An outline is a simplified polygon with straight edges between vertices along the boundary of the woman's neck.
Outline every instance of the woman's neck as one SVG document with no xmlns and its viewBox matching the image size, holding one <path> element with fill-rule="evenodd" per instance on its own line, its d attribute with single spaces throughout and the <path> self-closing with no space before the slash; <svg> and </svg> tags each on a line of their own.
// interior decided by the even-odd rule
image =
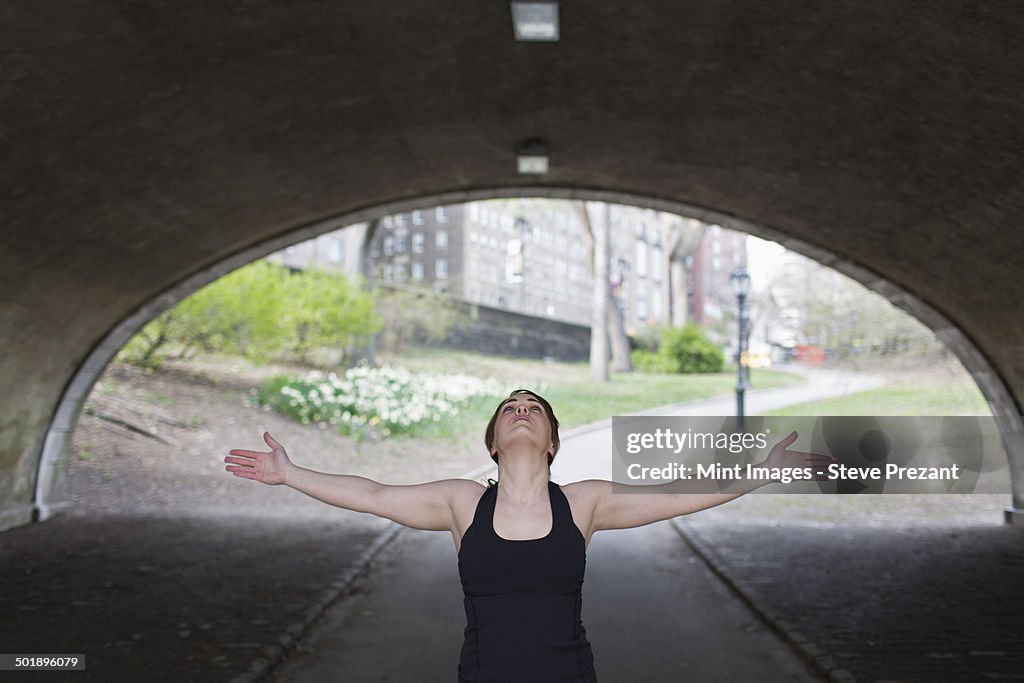
<svg viewBox="0 0 1024 683">
<path fill-rule="evenodd" d="M 547 494 L 547 486 L 550 476 L 546 455 L 539 457 L 535 454 L 530 455 L 524 454 L 507 453 L 499 455 L 499 480 L 503 497 L 520 502 L 529 502 Z"/>
</svg>

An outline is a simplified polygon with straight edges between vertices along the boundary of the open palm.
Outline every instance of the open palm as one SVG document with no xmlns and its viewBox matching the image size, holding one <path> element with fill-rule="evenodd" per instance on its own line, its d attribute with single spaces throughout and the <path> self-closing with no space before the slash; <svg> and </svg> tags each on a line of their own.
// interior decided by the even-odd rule
<svg viewBox="0 0 1024 683">
<path fill-rule="evenodd" d="M 798 433 L 794 431 L 780 441 L 773 447 L 764 463 L 767 467 L 782 468 L 809 468 L 814 475 L 812 480 L 822 480 L 826 478 L 824 471 L 828 465 L 834 463 L 835 459 L 829 456 L 814 453 L 791 450 L 787 448 L 797 440 Z"/>
<path fill-rule="evenodd" d="M 271 448 L 270 452 L 266 452 L 237 449 L 230 450 L 224 460 L 227 464 L 226 470 L 239 477 L 256 480 L 266 484 L 275 485 L 284 483 L 287 468 L 291 463 L 283 446 L 271 437 L 270 433 L 265 431 L 263 437 L 266 444 Z"/>
</svg>

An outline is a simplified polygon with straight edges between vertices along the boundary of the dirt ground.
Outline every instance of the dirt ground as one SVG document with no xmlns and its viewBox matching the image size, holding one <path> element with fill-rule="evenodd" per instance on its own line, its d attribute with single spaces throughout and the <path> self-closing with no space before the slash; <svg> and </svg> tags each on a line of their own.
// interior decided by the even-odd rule
<svg viewBox="0 0 1024 683">
<path fill-rule="evenodd" d="M 327 429 L 302 425 L 246 404 L 246 397 L 262 376 L 279 370 L 238 367 L 206 368 L 198 374 L 172 368 L 149 375 L 116 365 L 100 380 L 75 433 L 64 487 L 74 507 L 53 520 L 0 533 L 0 651 L 7 653 L 84 653 L 87 671 L 25 674 L 35 680 L 227 681 L 243 673 L 292 626 L 303 623 L 386 524 L 379 519 L 330 507 L 284 487 L 270 487 L 227 474 L 222 459 L 229 447 L 261 447 L 260 430 L 269 429 L 287 448 L 296 464 L 328 471 L 359 474 L 397 484 L 458 475 L 486 464 L 486 454 L 476 442 L 404 440 L 358 444 Z"/>
</svg>

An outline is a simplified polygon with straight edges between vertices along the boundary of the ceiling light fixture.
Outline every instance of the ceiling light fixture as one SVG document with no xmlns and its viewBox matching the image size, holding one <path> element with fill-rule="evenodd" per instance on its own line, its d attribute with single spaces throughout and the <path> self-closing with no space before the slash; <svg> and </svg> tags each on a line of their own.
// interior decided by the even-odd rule
<svg viewBox="0 0 1024 683">
<path fill-rule="evenodd" d="M 549 163 L 549 157 L 548 148 L 545 142 L 537 138 L 531 138 L 521 143 L 517 150 L 517 169 L 519 174 L 542 175 L 548 173 Z"/>
<path fill-rule="evenodd" d="M 537 41 L 554 42 L 559 40 L 559 12 L 558 2 L 553 0 L 533 0 L 528 2 L 511 1 L 511 10 L 515 39 L 519 41 Z"/>
</svg>

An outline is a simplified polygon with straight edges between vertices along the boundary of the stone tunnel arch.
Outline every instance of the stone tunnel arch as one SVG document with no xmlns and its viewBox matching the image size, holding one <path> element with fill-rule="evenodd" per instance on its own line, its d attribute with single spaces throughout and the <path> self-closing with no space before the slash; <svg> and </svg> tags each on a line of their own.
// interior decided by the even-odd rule
<svg viewBox="0 0 1024 683">
<path fill-rule="evenodd" d="M 1024 410 L 1016 404 L 1002 376 L 974 342 L 963 331 L 926 302 L 862 265 L 840 258 L 824 245 L 815 245 L 787 235 L 783 228 L 759 224 L 723 211 L 632 193 L 582 188 L 541 186 L 512 187 L 438 193 L 372 206 L 298 227 L 252 246 L 194 274 L 149 301 L 108 331 L 74 372 L 62 395 L 47 429 L 38 461 L 32 515 L 39 521 L 47 520 L 69 504 L 60 499 L 60 482 L 73 429 L 90 390 L 116 353 L 142 326 L 195 291 L 238 268 L 291 245 L 333 231 L 395 213 L 478 200 L 526 197 L 594 201 L 624 204 L 686 216 L 770 240 L 852 278 L 914 317 L 934 332 L 971 375 L 987 401 L 1001 431 L 1009 460 L 1012 485 L 1012 506 L 1006 509 L 1007 522 L 1024 525 Z"/>
</svg>

